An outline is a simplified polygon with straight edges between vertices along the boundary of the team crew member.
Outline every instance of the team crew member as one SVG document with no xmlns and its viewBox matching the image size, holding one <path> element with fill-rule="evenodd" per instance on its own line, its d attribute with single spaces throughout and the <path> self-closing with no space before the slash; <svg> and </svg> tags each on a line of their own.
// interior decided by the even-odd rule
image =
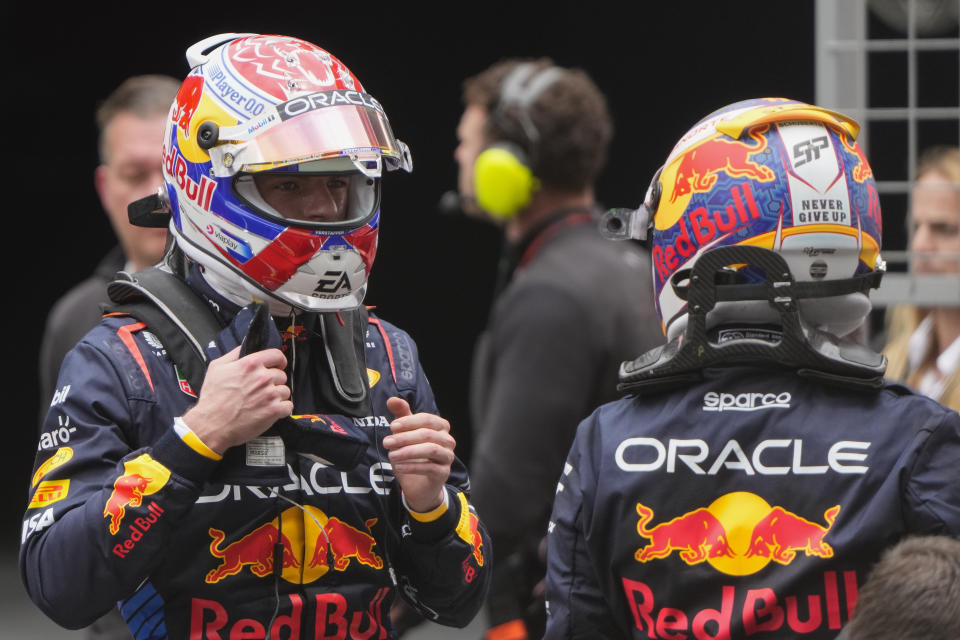
<svg viewBox="0 0 960 640">
<path fill-rule="evenodd" d="M 162 257 L 167 234 L 165 229 L 136 227 L 128 222 L 127 204 L 155 191 L 162 179 L 161 168 L 156 161 L 156 148 L 161 145 L 168 109 L 181 84 L 173 77 L 157 75 L 141 75 L 127 78 L 105 99 L 96 112 L 99 135 L 99 164 L 94 173 L 94 183 L 103 209 L 119 242 L 100 261 L 93 273 L 61 296 L 52 306 L 47 318 L 39 358 L 39 376 L 41 407 L 50 402 L 64 355 L 101 319 L 100 303 L 108 303 L 106 287 L 119 270 L 135 271 L 155 264 Z"/>
<path fill-rule="evenodd" d="M 507 59 L 464 81 L 464 109 L 458 128 L 459 191 L 466 213 L 495 222 L 503 231 L 504 244 L 496 293 L 487 326 L 475 347 L 470 396 L 475 444 L 471 464 L 475 500 L 495 541 L 498 557 L 487 607 L 488 640 L 519 640 L 542 637 L 545 620 L 543 585 L 545 574 L 543 543 L 554 490 L 577 424 L 599 405 L 615 398 L 616 369 L 620 361 L 663 342 L 651 297 L 650 260 L 638 243 L 610 243 L 598 233 L 594 184 L 605 163 L 613 126 L 604 95 L 584 71 L 556 66 L 549 59 L 527 60 Z"/>
<path fill-rule="evenodd" d="M 844 115 L 786 99 L 759 99 L 732 104 L 707 116 L 682 137 L 654 179 L 643 206 L 628 214 L 613 212 L 607 222 L 624 236 L 652 234 L 654 288 L 668 343 L 621 365 L 620 388 L 629 395 L 599 409 L 580 425 L 557 490 L 548 538 L 548 638 L 834 638 L 854 613 L 859 588 L 884 550 L 909 534 L 960 535 L 960 415 L 902 385 L 883 382 L 884 357 L 842 337 L 857 327 L 870 310 L 868 293 L 880 280 L 880 207 L 870 165 L 855 140 L 859 127 Z"/>
<path fill-rule="evenodd" d="M 186 51 L 192 68 L 170 110 L 163 147 L 164 185 L 159 195 L 135 202 L 130 211 L 142 225 L 168 223 L 173 240 L 162 265 L 112 282 L 113 311 L 66 356 L 43 435 L 70 431 L 69 443 L 39 448 L 24 525 L 20 559 L 24 582 L 33 601 L 56 622 L 75 629 L 89 623 L 117 603 L 135 638 L 393 638 L 388 611 L 398 594 L 429 619 L 445 625 L 466 626 L 485 598 L 493 549 L 468 499 L 466 470 L 456 457 L 448 422 L 440 417 L 411 337 L 361 306 L 377 243 L 382 170 L 412 167 L 408 149 L 394 137 L 382 107 L 338 59 L 310 42 L 282 36 L 223 34 L 198 43 Z"/>
</svg>

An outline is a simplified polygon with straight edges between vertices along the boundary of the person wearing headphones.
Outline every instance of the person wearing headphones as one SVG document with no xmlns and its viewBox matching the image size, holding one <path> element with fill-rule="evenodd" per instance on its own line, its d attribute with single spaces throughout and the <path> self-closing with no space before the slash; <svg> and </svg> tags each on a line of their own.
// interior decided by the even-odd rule
<svg viewBox="0 0 960 640">
<path fill-rule="evenodd" d="M 638 243 L 609 243 L 598 231 L 594 183 L 604 165 L 613 127 L 604 96 L 584 70 L 561 68 L 546 58 L 534 60 L 506 59 L 465 80 L 462 93 L 465 106 L 457 131 L 460 201 L 465 214 L 489 219 L 503 228 L 504 247 L 489 321 L 475 348 L 471 386 L 471 414 L 474 438 L 471 472 L 474 499 L 497 549 L 487 610 L 490 640 L 540 638 L 545 622 L 542 583 L 545 573 L 542 546 L 555 489 L 577 424 L 598 405 L 615 397 L 618 364 L 632 353 L 653 347 L 662 340 L 653 303 L 649 258 Z"/>
</svg>

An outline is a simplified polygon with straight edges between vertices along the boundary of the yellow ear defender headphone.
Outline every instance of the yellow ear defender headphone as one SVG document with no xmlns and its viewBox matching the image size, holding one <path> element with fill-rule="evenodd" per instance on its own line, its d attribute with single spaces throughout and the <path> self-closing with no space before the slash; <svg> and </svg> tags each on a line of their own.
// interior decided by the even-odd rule
<svg viewBox="0 0 960 640">
<path fill-rule="evenodd" d="M 539 135 L 529 115 L 529 109 L 543 92 L 563 75 L 563 70 L 553 66 L 540 69 L 533 63 L 522 63 L 508 74 L 501 85 L 500 99 L 490 118 L 510 119 L 506 126 L 510 131 L 517 128 L 512 122 L 518 122 L 529 145 L 529 153 L 517 144 L 503 141 L 493 144 L 479 154 L 474 165 L 474 192 L 477 204 L 493 218 L 499 220 L 508 220 L 529 205 L 534 192 L 539 188 L 540 184 L 531 167 L 530 155 L 535 158 Z"/>
</svg>

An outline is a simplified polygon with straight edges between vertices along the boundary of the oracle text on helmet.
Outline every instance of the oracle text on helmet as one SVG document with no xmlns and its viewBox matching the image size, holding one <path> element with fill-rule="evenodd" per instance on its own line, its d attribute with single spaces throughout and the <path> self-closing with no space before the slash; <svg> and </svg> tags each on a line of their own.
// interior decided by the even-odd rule
<svg viewBox="0 0 960 640">
<path fill-rule="evenodd" d="M 376 110 L 382 113 L 383 109 L 379 102 L 371 96 L 365 93 L 353 90 L 325 90 L 294 98 L 277 106 L 282 121 L 310 111 L 326 107 L 344 105 L 365 106 Z"/>
</svg>

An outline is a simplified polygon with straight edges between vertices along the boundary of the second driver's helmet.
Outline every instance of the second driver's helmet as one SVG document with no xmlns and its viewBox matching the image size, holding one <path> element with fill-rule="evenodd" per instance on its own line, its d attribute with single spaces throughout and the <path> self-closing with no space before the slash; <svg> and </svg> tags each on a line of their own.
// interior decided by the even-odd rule
<svg viewBox="0 0 960 640">
<path fill-rule="evenodd" d="M 379 225 L 380 178 L 384 170 L 413 168 L 408 148 L 395 138 L 383 109 L 342 62 L 316 45 L 292 37 L 250 34 L 221 34 L 203 40 L 186 50 L 191 70 L 182 85 L 169 113 L 163 152 L 165 191 L 172 212 L 170 229 L 180 249 L 201 266 L 209 283 L 239 304 L 255 299 L 268 301 L 274 309 L 294 307 L 311 312 L 351 309 L 361 304 L 376 251 Z M 336 216 L 292 216 L 264 191 L 265 183 L 279 190 L 294 189 L 304 177 L 320 177 L 323 188 L 336 190 Z"/>
<path fill-rule="evenodd" d="M 698 122 L 678 141 L 651 184 L 644 203 L 637 211 L 621 212 L 622 232 L 637 237 L 650 236 L 656 305 L 666 336 L 671 340 L 683 332 L 687 318 L 686 301 L 678 295 L 673 279 L 690 269 L 701 254 L 715 247 L 749 244 L 780 252 L 796 282 L 821 282 L 855 278 L 883 268 L 880 258 L 881 212 L 872 170 L 856 139 L 860 127 L 849 117 L 817 106 L 782 98 L 744 100 L 721 108 Z M 862 292 L 799 300 L 801 319 L 836 335 L 845 335 L 860 325 L 870 310 L 869 298 Z M 728 320 L 772 321 L 777 317 L 766 301 L 718 303 L 707 322 L 713 324 Z M 741 282 L 762 282 L 749 266 L 731 264 L 730 273 Z"/>
</svg>

